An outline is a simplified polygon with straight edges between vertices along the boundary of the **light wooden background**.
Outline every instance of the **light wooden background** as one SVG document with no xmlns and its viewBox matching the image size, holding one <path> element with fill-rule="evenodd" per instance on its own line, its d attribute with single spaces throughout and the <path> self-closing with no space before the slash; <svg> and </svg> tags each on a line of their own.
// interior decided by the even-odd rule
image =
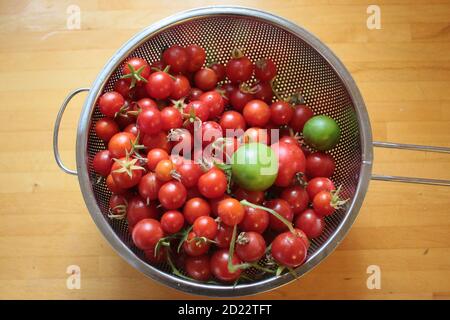
<svg viewBox="0 0 450 320">
<path fill-rule="evenodd" d="M 377 140 L 450 146 L 450 2 L 443 0 L 377 0 L 381 8 L 382 30 L 368 30 L 366 26 L 366 8 L 372 1 L 359 0 L 225 1 L 165 1 L 125 1 L 121 0 L 73 1 L 1 1 L 0 6 L 0 255 L 0 298 L 73 298 L 120 299 L 193 298 L 147 279 L 119 258 L 97 230 L 84 205 L 76 177 L 63 174 L 54 163 L 52 151 L 52 127 L 57 110 L 68 91 L 79 86 L 89 86 L 105 63 L 120 45 L 145 26 L 181 10 L 211 4 L 238 4 L 263 9 L 282 16 L 304 26 L 324 41 L 342 60 L 352 73 L 365 99 L 372 123 L 373 136 Z M 343 243 L 330 257 L 308 275 L 294 283 L 254 298 L 297 299 L 324 298 L 450 298 L 450 188 L 378 182 L 372 182 L 364 204 L 356 223 Z M 450 156 L 383 150 L 376 150 L 374 172 L 420 176 L 450 178 Z M 74 166 L 75 130 L 83 97 L 78 97 L 70 105 L 62 124 L 61 147 L 63 157 L 70 166 Z M 69 2 L 81 6 L 81 30 L 70 31 L 66 29 L 66 10 Z M 366 286 L 366 267 L 379 264 L 382 274 L 381 290 L 369 290 Z M 66 267 L 72 264 L 81 266 L 81 290 L 66 289 Z"/>
</svg>

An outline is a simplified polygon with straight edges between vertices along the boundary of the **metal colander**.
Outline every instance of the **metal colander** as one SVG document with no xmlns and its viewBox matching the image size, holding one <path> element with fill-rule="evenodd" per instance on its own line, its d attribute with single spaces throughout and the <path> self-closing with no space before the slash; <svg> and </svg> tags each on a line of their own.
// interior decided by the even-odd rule
<svg viewBox="0 0 450 320">
<path fill-rule="evenodd" d="M 174 44 L 182 45 L 197 44 L 206 49 L 208 59 L 223 63 L 227 62 L 233 48 L 242 48 L 253 62 L 261 58 L 272 58 L 279 71 L 277 78 L 277 88 L 287 96 L 294 94 L 300 87 L 307 104 L 318 114 L 326 114 L 335 119 L 340 126 L 342 134 L 339 144 L 330 152 L 336 161 L 336 170 L 332 178 L 336 185 L 342 185 L 342 197 L 351 199 L 345 207 L 326 219 L 326 228 L 321 237 L 312 240 L 306 263 L 294 270 L 297 276 L 301 276 L 310 270 L 333 251 L 348 231 L 359 211 L 371 177 L 376 179 L 448 185 L 449 181 L 383 176 L 371 176 L 373 145 L 369 120 L 363 100 L 350 74 L 334 54 L 312 34 L 292 23 L 279 17 L 257 10 L 247 8 L 215 6 L 187 11 L 167 18 L 147 28 L 132 38 L 113 56 L 100 73 L 90 89 L 81 88 L 72 92 L 63 103 L 55 125 L 54 141 L 55 159 L 65 172 L 78 175 L 81 190 L 92 218 L 109 242 L 126 261 L 148 276 L 162 283 L 186 292 L 210 296 L 239 296 L 260 293 L 293 281 L 294 276 L 289 273 L 278 276 L 269 275 L 263 276 L 251 270 L 247 271 L 247 276 L 253 280 L 233 285 L 221 285 L 193 282 L 172 275 L 167 264 L 156 267 L 145 262 L 142 251 L 134 246 L 125 221 L 107 218 L 110 193 L 103 181 L 99 182 L 92 168 L 92 159 L 98 151 L 105 149 L 105 145 L 95 134 L 93 125 L 101 116 L 95 103 L 102 93 L 112 90 L 115 81 L 120 78 L 123 63 L 128 57 L 135 56 L 144 58 L 150 62 L 159 60 L 162 50 Z M 59 123 L 66 106 L 75 93 L 90 90 L 81 114 L 77 136 L 77 171 L 67 169 L 61 162 L 57 147 Z M 423 149 L 433 151 L 450 152 L 449 148 L 437 148 L 422 146 L 377 143 L 378 146 Z"/>
</svg>

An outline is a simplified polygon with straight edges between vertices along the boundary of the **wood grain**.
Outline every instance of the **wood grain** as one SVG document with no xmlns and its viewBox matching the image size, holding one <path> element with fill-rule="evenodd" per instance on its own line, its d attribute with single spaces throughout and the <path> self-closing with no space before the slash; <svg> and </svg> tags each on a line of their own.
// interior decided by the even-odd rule
<svg viewBox="0 0 450 320">
<path fill-rule="evenodd" d="M 51 299 L 116 299 L 197 298 L 165 287 L 145 277 L 122 260 L 102 237 L 89 216 L 83 201 L 76 178 L 63 174 L 55 165 L 52 153 L 52 127 L 57 110 L 68 91 L 76 87 L 89 85 L 115 50 L 140 29 L 169 15 L 185 9 L 214 4 L 235 4 L 255 7 L 275 13 L 302 25 L 323 40 L 342 60 L 354 77 L 365 99 L 371 119 L 374 139 L 380 140 L 450 146 L 450 4 L 448 0 L 389 0 L 376 1 L 381 8 L 382 30 L 368 30 L 366 24 L 368 0 L 213 1 L 168 1 L 162 7 L 158 1 L 126 1 L 116 0 L 78 1 L 82 16 L 81 30 L 70 31 L 66 29 L 66 8 L 73 1 L 0 1 L 0 109 L 2 114 L 0 161 L 0 298 Z M 450 192 L 449 188 L 379 182 L 372 182 L 359 217 L 347 237 L 335 252 L 314 270 L 299 280 L 276 290 L 258 295 L 253 298 L 294 299 L 340 298 L 375 299 L 450 299 Z M 374 171 L 378 173 L 443 178 L 450 178 L 450 158 L 442 155 L 376 149 Z M 74 167 L 75 130 L 83 97 L 77 97 L 69 106 L 62 125 L 60 149 L 65 162 Z M 80 290 L 67 290 L 66 285 L 66 267 L 72 264 L 81 266 L 82 286 Z M 381 290 L 369 290 L 366 285 L 368 265 L 379 265 L 382 272 Z"/>
</svg>

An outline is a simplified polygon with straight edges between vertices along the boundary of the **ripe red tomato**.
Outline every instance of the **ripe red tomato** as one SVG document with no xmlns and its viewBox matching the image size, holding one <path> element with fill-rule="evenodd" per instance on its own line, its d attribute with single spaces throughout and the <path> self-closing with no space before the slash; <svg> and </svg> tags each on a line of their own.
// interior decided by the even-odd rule
<svg viewBox="0 0 450 320">
<path fill-rule="evenodd" d="M 220 169 L 216 168 L 212 168 L 201 176 L 198 181 L 198 188 L 201 194 L 205 197 L 209 199 L 217 198 L 223 195 L 227 189 L 227 179 L 224 173 Z"/>
<path fill-rule="evenodd" d="M 111 92 L 107 92 L 100 96 L 98 103 L 100 112 L 107 117 L 112 118 L 114 118 L 119 111 L 124 106 L 125 102 L 124 98 L 118 92 L 112 91 Z"/>
<path fill-rule="evenodd" d="M 245 120 L 249 125 L 259 127 L 264 127 L 269 121 L 271 116 L 271 112 L 269 107 L 263 100 L 252 100 L 245 105 L 243 111 L 243 115 Z"/>
<path fill-rule="evenodd" d="M 130 124 L 122 130 L 124 131 L 122 132 L 127 132 L 132 134 L 137 137 L 139 133 L 139 129 L 138 129 L 136 124 L 135 123 L 131 123 L 133 124 Z"/>
<path fill-rule="evenodd" d="M 238 112 L 234 111 L 227 111 L 225 112 L 224 112 L 219 122 L 220 125 L 224 131 L 224 135 L 226 135 L 226 130 L 241 130 L 245 131 L 246 127 L 246 123 L 243 116 Z"/>
<path fill-rule="evenodd" d="M 193 224 L 193 229 L 192 229 L 198 237 L 204 237 L 211 240 L 214 239 L 217 234 L 218 228 L 218 226 L 216 222 L 212 217 L 208 216 L 201 216 L 196 218 Z"/>
<path fill-rule="evenodd" d="M 132 94 L 132 92 L 130 88 L 130 81 L 127 79 L 118 79 L 114 85 L 114 91 L 118 92 L 125 99 L 130 98 Z"/>
<path fill-rule="evenodd" d="M 148 98 L 142 98 L 136 102 L 136 106 L 138 111 L 140 110 L 144 111 L 150 109 L 154 109 L 158 110 L 158 106 L 156 102 L 152 99 Z"/>
<path fill-rule="evenodd" d="M 167 182 L 173 179 L 172 174 L 173 169 L 174 171 L 174 166 L 171 160 L 167 159 L 163 160 L 161 160 L 157 165 L 155 169 L 155 172 L 157 179 L 163 182 Z"/>
<path fill-rule="evenodd" d="M 321 177 L 317 177 L 308 181 L 308 182 L 306 189 L 307 193 L 308 191 L 309 198 L 310 200 L 314 199 L 315 195 L 319 193 L 321 191 L 330 191 L 335 190 L 335 187 L 333 182 L 328 178 Z"/>
<path fill-rule="evenodd" d="M 158 193 L 163 183 L 156 178 L 156 174 L 153 172 L 149 172 L 141 178 L 141 179 L 138 186 L 138 191 L 142 198 L 150 200 L 154 200 L 158 199 Z"/>
<path fill-rule="evenodd" d="M 187 71 L 192 73 L 197 71 L 202 67 L 204 63 L 206 58 L 206 54 L 205 50 L 201 47 L 197 45 L 190 45 L 185 48 L 185 49 L 188 59 L 187 67 Z"/>
<path fill-rule="evenodd" d="M 144 134 L 141 140 L 142 144 L 148 149 L 146 150 L 151 150 L 155 148 L 157 148 L 165 150 L 166 152 L 170 152 L 172 148 L 172 142 L 168 140 L 168 136 L 166 132 L 164 131 L 160 131 L 154 135 Z"/>
<path fill-rule="evenodd" d="M 257 204 L 262 204 L 263 201 L 265 196 L 264 191 L 252 191 L 246 190 L 242 188 L 238 188 L 234 193 L 236 199 L 240 201 L 245 199 L 246 200 L 252 203 Z"/>
<path fill-rule="evenodd" d="M 178 166 L 176 166 L 176 171 L 179 175 L 179 181 L 187 188 L 191 188 L 197 185 L 199 179 L 203 172 L 199 164 L 194 162 L 195 161 L 188 160 L 184 161 L 183 162 L 183 163 Z"/>
<path fill-rule="evenodd" d="M 242 88 L 233 88 L 233 89 L 229 94 L 229 102 L 232 107 L 236 110 L 240 112 L 243 110 L 246 104 L 254 99 L 254 95 L 247 90 L 243 90 Z"/>
<path fill-rule="evenodd" d="M 159 110 L 155 109 L 150 109 L 144 110 L 138 115 L 137 120 L 137 125 L 140 131 L 145 134 L 152 135 L 156 134 L 161 131 L 162 128 L 161 113 Z"/>
<path fill-rule="evenodd" d="M 244 232 L 239 235 L 236 244 L 236 248 L 235 248 L 237 256 L 244 262 L 255 262 L 260 260 L 264 256 L 266 249 L 266 245 L 265 241 L 263 237 L 260 233 L 250 231 L 248 232 Z"/>
<path fill-rule="evenodd" d="M 238 269 L 232 273 L 228 268 L 229 253 L 227 249 L 220 249 L 215 252 L 212 256 L 210 261 L 211 271 L 212 273 L 218 280 L 226 282 L 230 282 L 234 281 L 240 277 L 242 270 Z M 236 254 L 234 254 L 231 259 L 232 265 L 240 265 L 242 262 Z"/>
<path fill-rule="evenodd" d="M 149 76 L 148 81 L 145 86 L 148 94 L 151 98 L 162 100 L 168 98 L 171 94 L 173 90 L 174 86 L 174 82 L 168 73 L 162 71 L 158 71 L 153 73 Z"/>
<path fill-rule="evenodd" d="M 198 136 L 198 137 L 195 138 L 199 140 L 202 142 L 202 147 L 204 148 L 223 136 L 223 132 L 222 128 L 217 122 L 213 121 L 207 121 L 202 123 L 200 131 L 196 132 Z"/>
<path fill-rule="evenodd" d="M 164 233 L 161 227 L 160 222 L 154 219 L 144 219 L 140 221 L 133 227 L 132 236 L 133 241 L 136 246 L 137 247 L 142 250 L 149 250 L 153 249 L 157 242 L 163 237 L 164 237 Z"/>
<path fill-rule="evenodd" d="M 249 207 L 250 206 L 245 206 L 245 215 L 242 221 L 238 226 L 244 231 L 252 231 L 257 232 L 262 234 L 267 228 L 269 224 L 269 213 L 266 211 L 261 209 Z"/>
<path fill-rule="evenodd" d="M 309 202 L 309 197 L 307 191 L 301 186 L 292 186 L 283 190 L 280 197 L 288 202 L 294 214 L 295 215 L 299 214 L 305 210 L 308 206 Z"/>
<path fill-rule="evenodd" d="M 125 61 L 122 71 L 123 74 L 122 79 L 124 79 L 128 82 L 129 88 L 134 88 L 137 84 L 138 86 L 146 82 L 146 81 L 149 76 L 151 71 L 150 66 L 144 59 L 137 57 L 133 57 Z"/>
<path fill-rule="evenodd" d="M 208 104 L 203 101 L 197 100 L 191 102 L 187 105 L 186 106 L 183 111 L 184 113 L 190 115 L 192 111 L 193 112 L 195 116 L 199 118 L 202 122 L 207 121 L 209 117 L 209 111 Z"/>
<path fill-rule="evenodd" d="M 125 213 L 126 213 L 127 208 L 128 204 L 129 193 L 122 194 L 124 195 L 113 194 L 110 199 L 109 204 L 110 213 L 114 214 L 115 215 L 121 215 Z"/>
<path fill-rule="evenodd" d="M 155 252 L 155 248 L 156 246 L 155 245 L 152 249 L 146 250 L 144 252 L 146 258 L 149 263 L 154 264 L 159 264 L 167 260 L 167 252 L 166 248 L 163 247 L 159 249 L 157 253 Z"/>
<path fill-rule="evenodd" d="M 273 240 L 271 249 L 273 258 L 280 264 L 284 266 L 291 267 L 296 267 L 304 263 L 306 259 L 307 253 L 307 249 L 305 245 L 304 241 L 298 234 L 294 234 L 289 231 L 280 234 Z"/>
<path fill-rule="evenodd" d="M 198 235 L 194 232 L 193 231 L 188 234 L 188 236 L 186 240 L 183 244 L 183 249 L 185 253 L 189 256 L 190 256 L 194 257 L 203 255 L 207 253 L 210 247 L 210 244 L 202 239 L 197 239 Z"/>
<path fill-rule="evenodd" d="M 199 217 L 204 216 L 208 216 L 211 214 L 211 210 L 210 206 L 208 202 L 202 198 L 198 197 L 194 197 L 194 198 L 189 199 L 186 203 L 184 207 L 183 212 L 185 219 L 189 224 L 193 224 L 195 220 Z"/>
<path fill-rule="evenodd" d="M 173 89 L 170 95 L 170 98 L 174 100 L 178 100 L 185 97 L 190 93 L 191 89 L 189 81 L 185 76 L 181 75 L 177 75 L 174 80 Z"/>
<path fill-rule="evenodd" d="M 121 188 L 114 182 L 114 179 L 113 179 L 111 174 L 109 174 L 106 179 L 106 184 L 108 189 L 114 194 L 116 194 L 121 195 L 126 193 L 127 191 L 127 189 Z"/>
<path fill-rule="evenodd" d="M 245 131 L 243 138 L 243 142 L 245 143 L 249 143 L 256 142 L 263 143 L 267 145 L 269 144 L 269 138 L 266 129 L 263 129 L 255 127 L 251 127 Z"/>
<path fill-rule="evenodd" d="M 213 70 L 209 68 L 202 68 L 195 73 L 194 80 L 196 87 L 204 91 L 212 90 L 216 87 L 218 80 L 216 73 Z"/>
<path fill-rule="evenodd" d="M 219 224 L 218 229 L 216 236 L 214 240 L 217 247 L 220 248 L 229 248 L 231 241 L 233 232 L 233 228 L 223 224 Z"/>
<path fill-rule="evenodd" d="M 294 113 L 290 122 L 289 125 L 294 131 L 295 132 L 302 132 L 304 125 L 310 118 L 314 116 L 314 114 L 312 110 L 307 106 L 303 104 L 299 104 L 299 105 L 294 106 Z"/>
<path fill-rule="evenodd" d="M 328 216 L 334 213 L 335 209 L 339 206 L 339 199 L 335 194 L 335 198 L 329 191 L 322 191 L 317 194 L 316 195 L 313 200 L 313 207 L 316 213 L 320 216 L 325 217 L 323 216 Z"/>
<path fill-rule="evenodd" d="M 127 220 L 129 227 L 133 228 L 139 221 L 149 218 L 154 219 L 159 219 L 159 212 L 157 206 L 155 202 L 151 202 L 147 203 L 141 196 L 137 195 L 130 199 L 128 203 L 126 214 Z"/>
<path fill-rule="evenodd" d="M 184 270 L 185 270 L 188 276 L 196 280 L 201 281 L 208 281 L 211 277 L 210 263 L 210 259 L 208 255 L 201 255 L 203 256 L 192 257 L 190 256 L 186 257 Z"/>
<path fill-rule="evenodd" d="M 144 171 L 143 168 L 137 165 L 137 159 L 120 158 L 112 164 L 111 173 L 112 177 L 116 185 L 120 188 L 126 189 L 135 186 L 139 183 Z"/>
<path fill-rule="evenodd" d="M 183 214 L 180 212 L 175 210 L 171 210 L 166 212 L 162 215 L 160 220 L 161 226 L 164 232 L 168 234 L 173 234 L 178 232 L 183 228 L 185 220 Z"/>
<path fill-rule="evenodd" d="M 104 117 L 98 120 L 95 125 L 95 131 L 97 136 L 104 141 L 107 142 L 117 133 L 120 132 L 119 127 L 115 121 L 109 118 Z"/>
<path fill-rule="evenodd" d="M 324 229 L 325 225 L 323 218 L 318 215 L 313 209 L 307 209 L 297 216 L 295 223 L 295 227 L 301 230 L 306 234 L 309 239 L 319 237 L 322 233 Z"/>
<path fill-rule="evenodd" d="M 256 84 L 253 88 L 254 94 L 254 98 L 257 99 L 262 100 L 268 104 L 271 104 L 273 99 L 273 91 L 272 87 L 270 83 L 262 82 Z"/>
<path fill-rule="evenodd" d="M 301 149 L 294 145 L 283 142 L 278 142 L 271 146 L 278 158 L 279 167 L 277 176 L 276 180 L 274 184 L 280 187 L 286 187 L 291 184 L 296 173 L 305 171 L 305 157 Z"/>
<path fill-rule="evenodd" d="M 170 71 L 173 73 L 181 73 L 186 71 L 189 63 L 189 59 L 187 51 L 182 47 L 178 45 L 173 45 L 165 50 L 162 55 L 162 60 L 165 64 L 170 66 Z"/>
<path fill-rule="evenodd" d="M 229 226 L 234 226 L 240 223 L 244 219 L 245 213 L 244 207 L 242 205 L 238 200 L 232 198 L 228 198 L 221 201 L 218 205 L 218 215 L 223 223 Z"/>
<path fill-rule="evenodd" d="M 293 221 L 294 214 L 288 202 L 282 199 L 274 199 L 266 202 L 265 205 L 266 207 L 275 211 L 289 222 Z M 289 228 L 283 222 L 273 215 L 271 214 L 269 217 L 269 228 L 277 232 L 282 232 L 287 230 Z"/>
<path fill-rule="evenodd" d="M 227 194 L 223 194 L 223 195 L 217 198 L 209 199 L 210 206 L 211 208 L 211 212 L 213 217 L 218 217 L 218 206 L 221 201 L 228 198 L 232 198 Z"/>
<path fill-rule="evenodd" d="M 236 83 L 245 82 L 249 80 L 252 76 L 254 67 L 252 63 L 248 57 L 241 55 L 243 54 L 238 54 L 238 56 L 233 58 L 229 60 L 226 66 L 226 75 L 228 79 L 229 79 L 231 83 Z"/>
<path fill-rule="evenodd" d="M 181 207 L 185 203 L 187 195 L 186 188 L 180 182 L 176 181 L 169 181 L 162 185 L 158 193 L 158 198 L 162 206 L 167 209 L 177 209 Z"/>
<path fill-rule="evenodd" d="M 218 63 L 214 63 L 209 66 L 210 70 L 211 69 L 216 73 L 218 80 L 218 82 L 223 81 L 225 78 L 225 71 L 226 73 L 225 66 L 222 64 Z"/>
<path fill-rule="evenodd" d="M 268 82 L 272 80 L 276 75 L 277 73 L 277 69 L 275 63 L 270 59 L 260 59 L 262 60 L 258 60 L 255 64 L 255 77 L 261 81 Z"/>
<path fill-rule="evenodd" d="M 121 158 L 125 156 L 127 152 L 130 152 L 132 148 L 132 144 L 136 139 L 136 137 L 129 133 L 122 132 L 115 134 L 110 140 L 108 144 L 108 150 L 110 151 L 113 158 Z"/>
<path fill-rule="evenodd" d="M 113 160 L 111 154 L 108 150 L 103 150 L 101 151 L 100 151 L 94 156 L 92 165 L 95 172 L 104 177 L 106 177 L 110 174 L 112 165 L 113 165 Z"/>
<path fill-rule="evenodd" d="M 169 160 L 170 158 L 168 154 L 164 149 L 158 148 L 154 148 L 149 151 L 147 155 L 147 166 L 149 170 L 155 170 L 156 167 L 159 162 L 163 160 Z"/>
<path fill-rule="evenodd" d="M 203 91 L 197 88 L 191 88 L 189 95 L 187 99 L 187 102 L 195 101 L 196 100 L 200 100 L 200 97 L 203 93 Z"/>
<path fill-rule="evenodd" d="M 291 120 L 294 114 L 294 110 L 292 106 L 288 103 L 284 101 L 279 101 L 272 103 L 270 107 L 271 116 L 270 121 L 276 125 L 288 125 Z"/>
<path fill-rule="evenodd" d="M 203 101 L 208 105 L 209 113 L 209 119 L 213 120 L 218 117 L 223 113 L 225 104 L 224 100 L 222 96 L 218 91 L 212 90 L 213 91 L 208 91 L 202 94 L 199 98 L 199 100 Z"/>
<path fill-rule="evenodd" d="M 182 116 L 179 110 L 174 107 L 166 107 L 161 110 L 160 116 L 161 114 L 161 121 L 162 129 L 166 131 L 177 128 L 181 127 L 183 121 Z"/>
<path fill-rule="evenodd" d="M 315 152 L 310 154 L 306 158 L 306 175 L 310 178 L 321 177 L 325 177 L 329 178 L 333 175 L 335 168 L 335 162 L 332 156 L 328 154 L 321 152 Z"/>
</svg>

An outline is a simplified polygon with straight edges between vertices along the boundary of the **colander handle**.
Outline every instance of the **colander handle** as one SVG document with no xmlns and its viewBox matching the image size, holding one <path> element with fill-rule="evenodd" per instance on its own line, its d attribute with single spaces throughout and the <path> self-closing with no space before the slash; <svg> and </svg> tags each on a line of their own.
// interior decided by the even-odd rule
<svg viewBox="0 0 450 320">
<path fill-rule="evenodd" d="M 89 91 L 89 88 L 77 88 L 68 94 L 61 106 L 57 115 L 54 127 L 53 138 L 53 147 L 54 155 L 57 165 L 66 173 L 74 175 L 77 175 L 77 171 L 67 168 L 63 163 L 61 159 L 58 147 L 59 133 L 60 124 L 65 110 L 68 104 L 73 97 L 79 93 L 85 91 Z"/>
<path fill-rule="evenodd" d="M 450 180 L 421 178 L 411 177 L 393 176 L 373 174 L 371 178 L 374 180 L 389 181 L 408 183 L 425 184 L 431 185 L 450 186 Z M 405 144 L 386 142 L 380 142 L 374 141 L 372 146 L 376 147 L 396 149 L 400 149 L 418 151 L 423 151 L 450 154 L 450 148 L 446 147 L 429 146 L 425 145 Z"/>
</svg>

